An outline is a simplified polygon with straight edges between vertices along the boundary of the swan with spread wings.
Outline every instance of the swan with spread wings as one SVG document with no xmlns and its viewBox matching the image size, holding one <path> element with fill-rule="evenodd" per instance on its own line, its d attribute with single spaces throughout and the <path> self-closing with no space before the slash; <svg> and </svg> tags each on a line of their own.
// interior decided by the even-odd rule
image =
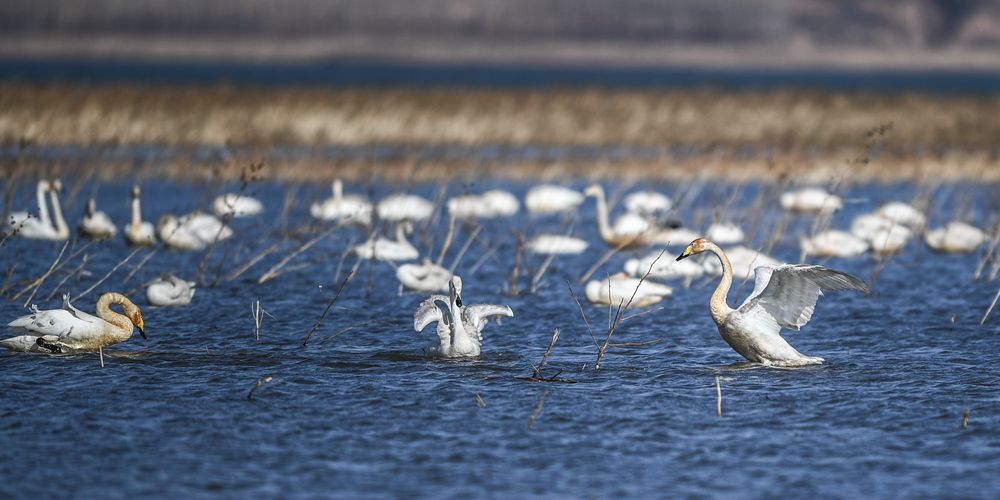
<svg viewBox="0 0 1000 500">
<path fill-rule="evenodd" d="M 433 295 L 421 303 L 414 315 L 414 330 L 420 332 L 430 323 L 437 322 L 438 340 L 425 347 L 425 352 L 428 356 L 443 357 L 475 357 L 481 353 L 482 331 L 490 318 L 502 316 L 513 317 L 513 313 L 509 306 L 487 304 L 465 305 L 462 300 L 462 279 L 454 275 L 449 283 L 449 296 Z M 438 307 L 438 301 L 447 306 L 445 311 Z"/>
<path fill-rule="evenodd" d="M 867 292 L 867 288 L 863 281 L 846 273 L 815 265 L 799 265 L 787 264 L 755 267 L 755 289 L 739 308 L 733 309 L 728 306 L 726 299 L 733 280 L 732 266 L 724 252 L 715 243 L 701 238 L 693 241 L 676 260 L 704 252 L 712 252 L 720 259 L 723 269 L 722 278 L 710 301 L 710 311 L 722 337 L 733 349 L 750 361 L 773 366 L 802 366 L 822 363 L 824 358 L 805 356 L 791 346 L 779 333 L 782 328 L 799 329 L 811 319 L 817 299 L 826 291 L 853 290 Z"/>
</svg>

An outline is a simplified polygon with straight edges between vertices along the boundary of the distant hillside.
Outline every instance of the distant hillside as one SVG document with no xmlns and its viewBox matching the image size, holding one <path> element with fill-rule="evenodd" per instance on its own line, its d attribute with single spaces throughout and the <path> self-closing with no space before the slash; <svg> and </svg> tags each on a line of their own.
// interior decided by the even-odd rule
<svg viewBox="0 0 1000 500">
<path fill-rule="evenodd" d="M 828 62 L 832 64 L 867 65 L 1000 67 L 1000 2 L 979 0 L 515 0 L 76 0 L 6 0 L 0 7 L 0 56 L 91 56 L 235 58 L 266 60 L 350 57 L 408 60 L 464 61 L 561 60 L 635 64 L 703 63 L 708 64 Z"/>
</svg>

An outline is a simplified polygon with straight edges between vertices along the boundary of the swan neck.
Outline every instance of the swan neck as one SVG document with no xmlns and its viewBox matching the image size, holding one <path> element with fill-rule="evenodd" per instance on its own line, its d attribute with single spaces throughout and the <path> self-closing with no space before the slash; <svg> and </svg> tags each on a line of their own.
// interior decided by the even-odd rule
<svg viewBox="0 0 1000 500">
<path fill-rule="evenodd" d="M 141 209 L 140 204 L 139 197 L 133 197 L 131 203 L 131 223 L 134 230 L 138 230 L 141 224 Z"/>
<path fill-rule="evenodd" d="M 728 305 L 726 301 L 733 281 L 733 273 L 732 266 L 730 261 L 722 249 L 713 243 L 709 243 L 708 250 L 715 254 L 721 261 L 723 273 L 720 281 L 710 300 L 710 309 L 714 320 L 718 323 L 724 321 L 732 310 Z"/>
<path fill-rule="evenodd" d="M 470 337 L 465 325 L 461 309 L 456 302 L 456 296 L 452 296 L 450 307 L 452 315 L 452 330 L 451 343 L 453 348 L 462 349 L 470 342 Z"/>
<path fill-rule="evenodd" d="M 609 218 L 609 211 L 603 190 L 598 190 L 595 195 L 597 207 L 597 219 L 600 236 L 607 242 L 612 242 L 615 240 L 615 236 L 610 227 Z"/>
<path fill-rule="evenodd" d="M 335 200 L 340 201 L 343 195 L 343 186 L 341 181 L 338 179 L 333 182 L 332 187 L 333 196 Z"/>
<path fill-rule="evenodd" d="M 55 228 L 58 235 L 65 237 L 69 235 L 69 229 L 63 217 L 57 191 L 55 190 L 50 190 L 50 196 L 52 205 L 52 209 L 54 217 Z"/>
<path fill-rule="evenodd" d="M 134 326 L 129 317 L 138 310 L 138 307 L 123 295 L 115 292 L 109 292 L 102 295 L 99 299 L 96 306 L 96 313 L 98 317 L 116 327 L 112 334 L 118 342 L 126 340 L 132 336 Z M 114 304 L 122 306 L 125 315 L 112 311 L 110 306 Z"/>
<path fill-rule="evenodd" d="M 47 202 L 45 198 L 46 188 L 40 180 L 36 189 L 36 193 L 39 215 L 39 222 L 46 226 L 51 225 L 51 222 Z"/>
</svg>

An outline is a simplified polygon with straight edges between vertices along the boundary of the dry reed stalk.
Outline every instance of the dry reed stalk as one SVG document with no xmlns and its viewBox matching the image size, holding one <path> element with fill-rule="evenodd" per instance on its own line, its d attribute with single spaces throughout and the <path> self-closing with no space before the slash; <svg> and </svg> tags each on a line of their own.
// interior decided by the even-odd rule
<svg viewBox="0 0 1000 500">
<path fill-rule="evenodd" d="M 524 238 L 522 233 L 517 233 L 516 237 L 517 241 L 515 259 L 511 273 L 508 290 L 508 295 L 512 296 L 516 296 L 519 294 L 517 286 L 517 283 L 520 273 L 521 262 L 524 248 Z"/>
<path fill-rule="evenodd" d="M 961 426 L 963 429 L 967 428 L 969 421 L 970 410 L 966 409 L 963 413 L 962 419 Z"/>
<path fill-rule="evenodd" d="M 577 284 L 580 285 L 584 284 L 592 275 L 599 268 L 618 252 L 631 244 L 631 240 L 620 244 L 617 246 L 609 250 L 600 258 L 578 279 Z"/>
<path fill-rule="evenodd" d="M 306 346 L 311 337 L 320 325 L 329 311 L 339 298 L 345 287 L 355 274 L 355 270 L 353 269 L 345 278 L 342 282 L 335 295 L 326 305 L 323 311 L 303 340 L 301 345 Z"/>
<path fill-rule="evenodd" d="M 548 388 L 542 394 L 537 405 L 536 406 L 529 419 L 527 425 L 529 431 L 532 430 L 534 424 L 536 420 L 540 414 L 543 408 L 546 399 L 549 393 Z"/>
<path fill-rule="evenodd" d="M 478 393 L 474 393 L 474 400 L 478 408 L 485 408 L 486 404 L 482 397 Z"/>
<path fill-rule="evenodd" d="M 228 274 L 224 279 L 228 282 L 233 281 L 259 262 L 268 255 L 275 251 L 285 240 L 283 239 L 273 243 L 252 257 Z"/>
<path fill-rule="evenodd" d="M 249 392 L 247 396 L 247 401 L 253 401 L 254 396 L 257 390 L 263 385 L 272 381 L 274 377 L 270 376 L 266 376 L 257 380 Z"/>
<path fill-rule="evenodd" d="M 46 272 L 13 297 L 12 300 L 16 300 L 23 294 L 32 289 L 35 289 L 29 296 L 23 307 L 27 307 L 30 303 L 41 284 L 54 272 L 70 242 L 68 240 L 63 246 L 55 259 Z"/>
<path fill-rule="evenodd" d="M 128 282 L 139 270 L 141 270 L 158 251 L 160 247 L 154 247 L 151 252 L 150 252 L 134 267 L 130 271 L 125 277 L 122 282 L 123 284 Z"/>
<path fill-rule="evenodd" d="M 720 375 L 715 375 L 716 395 L 717 396 L 716 403 L 717 417 L 723 417 L 722 402 L 722 394 L 721 390 Z"/>
<path fill-rule="evenodd" d="M 453 274 L 470 247 L 476 240 L 483 229 L 483 226 L 477 225 L 465 242 L 459 252 L 455 257 L 449 267 L 449 272 Z"/>
<path fill-rule="evenodd" d="M 548 358 L 554 346 L 560 335 L 560 329 L 555 329 L 551 338 L 548 346 L 543 355 L 539 364 L 533 368 L 533 372 L 531 379 L 541 380 L 540 375 L 546 364 L 547 364 Z"/>
<path fill-rule="evenodd" d="M 608 311 L 609 323 L 608 332 L 603 344 L 598 346 L 597 358 L 594 366 L 595 370 L 599 370 L 604 355 L 608 348 L 614 345 L 611 341 L 613 335 L 622 322 L 625 313 L 629 308 L 634 300 L 634 298 L 642 284 L 649 275 L 652 269 L 665 252 L 667 248 L 663 248 L 658 255 L 650 265 L 646 272 L 641 277 L 632 294 L 627 302 L 620 302 L 612 320 L 610 302 Z M 643 343 L 621 343 L 617 345 L 648 345 L 657 341 L 648 341 Z M 609 281 L 609 296 L 611 295 L 610 290 L 610 278 Z"/>
<path fill-rule="evenodd" d="M 105 367 L 103 353 L 103 347 L 99 345 L 99 357 L 101 369 Z"/>
<path fill-rule="evenodd" d="M 452 243 L 454 237 L 456 225 L 456 218 L 454 214 L 450 214 L 449 220 L 448 231 L 437 258 L 434 264 L 440 265 L 443 260 L 448 249 Z"/>
<path fill-rule="evenodd" d="M 289 263 L 293 259 L 313 246 L 317 243 L 325 238 L 341 227 L 341 223 L 326 230 L 298 247 L 258 278 L 257 283 L 262 284 L 281 275 L 279 271 Z"/>
<path fill-rule="evenodd" d="M 486 251 L 482 255 L 470 268 L 468 272 L 469 275 L 475 274 L 481 266 L 485 263 L 487 259 L 492 258 L 496 261 L 498 265 L 504 264 L 496 257 L 496 253 L 502 244 L 506 242 L 507 238 L 512 234 L 508 233 L 495 244 L 490 247 L 486 241 L 483 245 Z"/>
<path fill-rule="evenodd" d="M 62 287 L 65 282 L 75 275 L 82 273 L 88 261 L 89 254 L 84 254 L 79 265 L 64 276 L 55 286 L 51 292 L 46 296 L 45 301 L 51 300 L 58 292 Z"/>
<path fill-rule="evenodd" d="M 251 310 L 255 325 L 255 339 L 258 343 L 260 340 L 260 328 L 262 323 L 263 315 L 266 315 L 273 319 L 277 319 L 261 307 L 259 299 L 257 299 L 251 307 Z"/>
<path fill-rule="evenodd" d="M 983 326 L 996 305 L 1000 296 L 1000 288 L 998 290 L 994 297 L 991 304 L 981 319 L 979 326 Z"/>
<path fill-rule="evenodd" d="M 99 280 L 83 292 L 74 297 L 71 301 L 76 301 L 89 293 L 99 286 L 124 264 L 128 262 L 131 258 L 145 247 L 138 247 L 131 252 L 130 254 L 120 261 L 106 274 Z"/>
<path fill-rule="evenodd" d="M 529 289 L 529 293 L 533 294 L 536 293 L 537 287 L 542 278 L 555 256 L 555 254 L 549 254 L 543 262 L 543 263 L 536 272 L 533 276 L 531 280 Z"/>
</svg>

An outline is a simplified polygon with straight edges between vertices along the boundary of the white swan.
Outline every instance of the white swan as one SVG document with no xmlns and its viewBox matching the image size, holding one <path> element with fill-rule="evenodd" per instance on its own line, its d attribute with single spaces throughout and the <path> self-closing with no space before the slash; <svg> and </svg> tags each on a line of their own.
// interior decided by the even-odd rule
<svg viewBox="0 0 1000 500">
<path fill-rule="evenodd" d="M 422 197 L 416 195 L 397 193 L 386 197 L 377 204 L 377 212 L 380 219 L 395 222 L 408 220 L 413 221 L 425 220 L 429 218 L 433 212 L 433 204 L 428 200 Z"/>
<path fill-rule="evenodd" d="M 911 205 L 902 202 L 894 201 L 882 205 L 875 213 L 881 217 L 916 230 L 922 229 L 926 224 L 927 220 L 925 214 Z"/>
<path fill-rule="evenodd" d="M 37 217 L 28 212 L 13 212 L 8 216 L 7 223 L 7 232 L 20 231 L 26 223 L 30 224 L 37 224 L 43 226 L 48 226 L 53 223 L 49 218 L 49 204 L 45 200 L 45 195 L 52 187 L 47 180 L 41 179 L 35 185 L 35 201 L 38 205 L 38 215 Z M 34 222 L 28 223 L 27 220 L 33 220 Z"/>
<path fill-rule="evenodd" d="M 69 238 L 70 230 L 63 217 L 59 200 L 58 193 L 62 188 L 62 182 L 58 179 L 48 185 L 49 202 L 52 206 L 52 220 L 50 221 L 44 201 L 44 196 L 40 199 L 39 218 L 22 218 L 20 213 L 15 214 L 15 218 L 22 219 L 18 226 L 17 234 L 23 238 L 56 241 L 63 241 Z"/>
<path fill-rule="evenodd" d="M 597 205 L 597 223 L 600 236 L 608 245 L 626 247 L 642 246 L 656 243 L 663 244 L 673 241 L 676 230 L 662 229 L 649 225 L 646 230 L 636 233 L 628 233 L 618 232 L 609 222 L 609 212 L 603 188 L 599 184 L 594 184 L 585 189 L 585 195 L 595 197 Z"/>
<path fill-rule="evenodd" d="M 374 208 L 364 196 L 343 193 L 343 185 L 341 179 L 335 179 L 332 184 L 332 197 L 310 206 L 310 213 L 315 218 L 323 220 L 342 220 L 362 225 L 370 225 Z"/>
<path fill-rule="evenodd" d="M 145 246 L 155 244 L 155 233 L 153 223 L 142 221 L 140 201 L 140 196 L 141 192 L 140 187 L 136 185 L 131 190 L 131 222 L 123 228 L 123 234 L 127 243 L 133 246 Z"/>
<path fill-rule="evenodd" d="M 88 201 L 85 214 L 78 227 L 80 233 L 91 238 L 100 239 L 113 238 L 117 233 L 117 229 L 107 214 L 101 211 L 97 210 L 95 198 L 91 197 Z"/>
<path fill-rule="evenodd" d="M 823 363 L 823 358 L 805 356 L 788 344 L 780 335 L 781 328 L 791 328 L 797 330 L 810 320 L 816 303 L 823 291 L 855 290 L 867 293 L 867 288 L 861 280 L 848 274 L 819 266 L 801 265 L 760 266 L 755 269 L 755 288 L 740 307 L 734 310 L 725 302 L 733 280 L 733 269 L 725 253 L 716 244 L 704 239 L 695 239 L 676 260 L 680 260 L 692 255 L 708 251 L 716 255 L 723 269 L 722 279 L 710 299 L 710 312 L 723 339 L 738 353 L 752 362 L 776 366 L 800 366 Z"/>
<path fill-rule="evenodd" d="M 449 213 L 460 219 L 490 219 L 502 216 L 509 216 L 515 214 L 519 209 L 520 205 L 516 197 L 508 192 L 501 190 L 491 190 L 479 195 L 466 195 L 450 198 L 447 203 Z"/>
<path fill-rule="evenodd" d="M 190 304 L 196 291 L 196 283 L 191 281 L 186 281 L 175 276 L 169 272 L 164 274 L 149 284 L 146 289 L 146 295 L 148 303 L 154 306 L 184 306 Z"/>
<path fill-rule="evenodd" d="M 227 239 L 233 235 L 233 230 L 227 226 L 220 220 L 212 215 L 200 212 L 196 212 L 179 217 L 171 214 L 164 214 L 157 223 L 157 235 L 166 246 L 173 249 L 197 251 L 207 248 L 210 244 Z"/>
<path fill-rule="evenodd" d="M 960 221 L 952 221 L 944 227 L 928 231 L 924 236 L 926 244 L 934 251 L 946 253 L 969 253 L 974 251 L 985 242 L 987 237 L 986 233 L 974 226 Z"/>
<path fill-rule="evenodd" d="M 634 212 L 627 212 L 616 217 L 611 230 L 616 234 L 624 236 L 636 236 L 653 229 L 653 226 L 646 217 Z"/>
<path fill-rule="evenodd" d="M 759 266 L 776 266 L 782 263 L 774 258 L 762 253 L 743 246 L 738 246 L 729 249 L 726 253 L 731 260 L 733 273 L 736 278 L 743 280 L 749 279 L 753 274 L 753 270 Z M 711 276 L 722 276 L 725 270 L 719 261 L 712 259 L 707 259 L 702 263 L 706 273 Z"/>
<path fill-rule="evenodd" d="M 373 259 L 391 261 L 398 261 L 413 260 L 418 258 L 419 254 L 416 248 L 406 240 L 406 234 L 412 231 L 412 225 L 408 222 L 397 224 L 396 231 L 396 240 L 390 240 L 374 235 L 367 241 L 354 247 L 353 252 L 363 259 Z"/>
<path fill-rule="evenodd" d="M 70 304 L 68 295 L 64 295 L 62 309 L 40 310 L 32 305 L 32 314 L 15 319 L 7 325 L 13 332 L 21 335 L 0 341 L 0 345 L 14 351 L 59 353 L 68 351 L 93 350 L 128 340 L 133 335 L 133 327 L 137 328 L 141 336 L 145 339 L 143 318 L 140 309 L 125 296 L 115 292 L 109 292 L 102 295 L 96 303 L 96 317 L 78 310 Z M 120 314 L 111 310 L 109 306 L 118 304 L 122 307 L 124 314 Z"/>
<path fill-rule="evenodd" d="M 548 184 L 533 186 L 527 193 L 525 199 L 525 206 L 528 211 L 535 214 L 546 214 L 576 211 L 583 202 L 585 198 L 581 193 L 572 189 L 561 186 Z"/>
<path fill-rule="evenodd" d="M 402 264 L 396 270 L 396 276 L 398 280 L 406 289 L 427 292 L 444 292 L 448 290 L 449 284 L 453 274 L 447 269 L 430 261 L 430 259 L 425 257 L 420 264 Z"/>
<path fill-rule="evenodd" d="M 438 339 L 425 348 L 425 355 L 441 357 L 474 357 L 480 355 L 482 338 L 481 333 L 489 318 L 502 316 L 513 317 L 513 313 L 509 306 L 481 304 L 477 305 L 464 305 L 462 298 L 462 282 L 460 277 L 454 276 L 449 283 L 449 296 L 434 295 L 422 302 L 414 314 L 414 331 L 421 332 L 429 323 L 437 322 Z M 436 304 L 440 301 L 447 307 L 443 312 Z"/>
<path fill-rule="evenodd" d="M 218 196 L 213 202 L 213 212 L 219 217 L 230 216 L 236 218 L 254 216 L 260 214 L 263 210 L 263 204 L 256 198 L 242 194 L 236 193 L 228 193 Z"/>
<path fill-rule="evenodd" d="M 912 236 L 911 230 L 903 225 L 876 214 L 861 214 L 852 221 L 851 234 L 868 242 L 873 253 L 883 255 L 896 253 L 903 248 Z"/>
<path fill-rule="evenodd" d="M 843 207 L 841 198 L 818 188 L 804 188 L 796 191 L 790 191 L 782 194 L 780 198 L 780 204 L 784 210 L 800 213 L 806 213 L 808 214 L 833 212 Z"/>
<path fill-rule="evenodd" d="M 870 247 L 869 242 L 848 232 L 836 230 L 826 230 L 810 238 L 804 238 L 799 241 L 802 252 L 806 255 L 816 256 L 824 258 L 829 257 L 849 258 L 856 257 L 868 251 Z"/>
<path fill-rule="evenodd" d="M 585 295 L 589 302 L 596 305 L 610 305 L 616 307 L 620 305 L 628 304 L 631 298 L 630 307 L 646 307 L 660 302 L 663 298 L 672 294 L 672 287 L 637 278 L 633 278 L 624 273 L 618 273 L 602 280 L 591 280 L 585 286 Z"/>
<path fill-rule="evenodd" d="M 654 191 L 641 191 L 631 193 L 625 196 L 623 200 L 623 204 L 628 212 L 636 213 L 648 218 L 653 217 L 658 217 L 671 210 L 673 205 L 671 199 L 665 195 Z"/>
<path fill-rule="evenodd" d="M 634 277 L 640 277 L 648 272 L 650 277 L 662 280 L 682 279 L 691 280 L 701 277 L 705 272 L 702 266 L 692 261 L 676 261 L 670 258 L 663 258 L 660 252 L 654 252 L 638 259 L 630 259 L 625 262 L 624 267 L 625 272 Z"/>
<path fill-rule="evenodd" d="M 31 239 L 45 239 L 44 236 L 54 232 L 49 214 L 46 195 L 51 188 L 51 184 L 46 180 L 39 180 L 36 185 L 36 200 L 38 208 L 38 215 L 37 217 L 26 211 L 15 212 L 10 214 L 7 227 L 8 232 L 21 234 L 24 237 Z"/>
<path fill-rule="evenodd" d="M 705 237 L 711 241 L 715 241 L 721 244 L 733 244 L 738 243 L 744 240 L 745 234 L 739 226 L 730 222 L 718 222 L 709 226 L 705 233 Z"/>
<path fill-rule="evenodd" d="M 569 236 L 552 234 L 540 234 L 532 238 L 525 246 L 528 251 L 539 254 L 579 254 L 586 250 L 588 246 L 588 242 L 582 239 Z"/>
</svg>

